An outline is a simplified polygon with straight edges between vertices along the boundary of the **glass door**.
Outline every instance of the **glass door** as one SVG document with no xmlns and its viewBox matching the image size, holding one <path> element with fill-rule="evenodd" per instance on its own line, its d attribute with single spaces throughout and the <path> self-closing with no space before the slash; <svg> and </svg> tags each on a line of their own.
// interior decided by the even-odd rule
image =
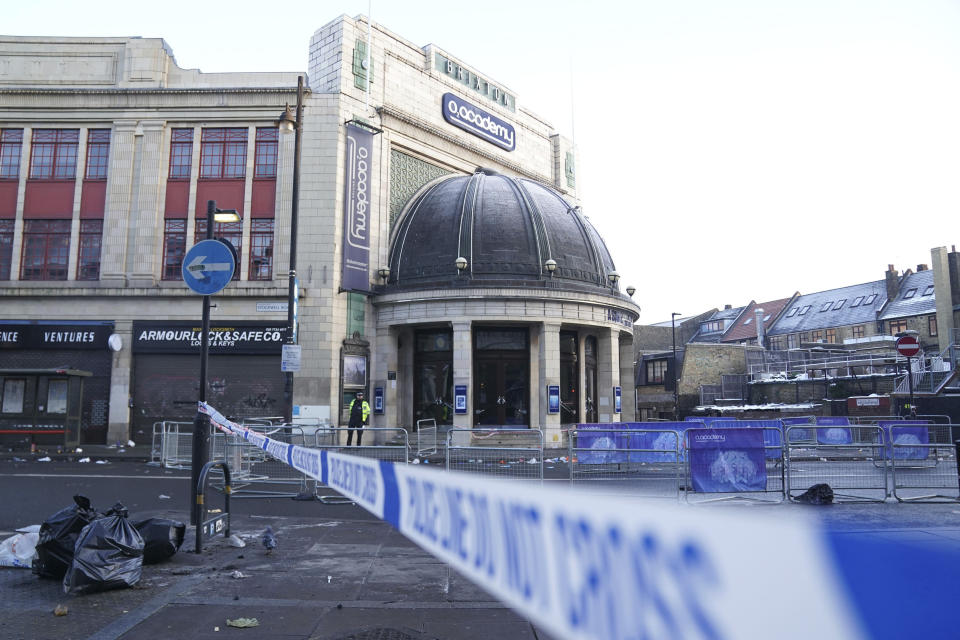
<svg viewBox="0 0 960 640">
<path fill-rule="evenodd" d="M 474 425 L 479 426 L 516 427 L 530 427 L 529 353 L 527 329 L 493 329 L 475 330 L 474 373 Z"/>
</svg>

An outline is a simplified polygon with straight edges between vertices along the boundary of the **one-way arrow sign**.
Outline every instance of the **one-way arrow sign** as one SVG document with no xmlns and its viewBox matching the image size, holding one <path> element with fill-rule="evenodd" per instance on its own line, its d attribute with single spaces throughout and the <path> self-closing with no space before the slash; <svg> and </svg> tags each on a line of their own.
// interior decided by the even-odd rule
<svg viewBox="0 0 960 640">
<path fill-rule="evenodd" d="M 230 247 L 218 240 L 204 240 L 193 246 L 185 255 L 182 268 L 182 276 L 184 281 L 191 290 L 202 295 L 211 295 L 223 289 L 232 279 L 236 264 Z"/>
</svg>

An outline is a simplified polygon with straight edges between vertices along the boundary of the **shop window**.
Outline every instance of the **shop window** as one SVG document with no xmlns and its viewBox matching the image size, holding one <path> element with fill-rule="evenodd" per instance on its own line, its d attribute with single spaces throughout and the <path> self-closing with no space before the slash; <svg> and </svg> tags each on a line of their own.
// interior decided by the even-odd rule
<svg viewBox="0 0 960 640">
<path fill-rule="evenodd" d="M 889 335 L 895 335 L 902 332 L 907 330 L 907 322 L 904 318 L 900 320 L 892 320 L 888 322 Z"/>
<path fill-rule="evenodd" d="M 272 280 L 272 264 L 274 233 L 274 219 L 253 219 L 251 223 L 250 238 L 250 261 L 248 273 L 248 280 Z"/>
<path fill-rule="evenodd" d="M 77 273 L 77 280 L 99 280 L 100 270 L 103 220 L 80 220 Z"/>
<path fill-rule="evenodd" d="M 180 280 L 182 276 L 182 262 L 185 254 L 186 240 L 186 219 L 166 219 L 165 223 L 164 232 L 162 280 Z"/>
<path fill-rule="evenodd" d="M 865 335 L 865 329 L 864 325 L 856 325 L 852 327 L 852 338 L 863 338 Z"/>
<path fill-rule="evenodd" d="M 275 178 L 277 174 L 278 136 L 278 129 L 275 127 L 262 127 L 257 128 L 255 146 L 255 169 L 254 178 Z"/>
<path fill-rule="evenodd" d="M 23 129 L 4 129 L 0 131 L 0 179 L 18 179 L 23 135 Z"/>
<path fill-rule="evenodd" d="M 170 159 L 168 177 L 171 180 L 189 180 L 191 175 L 194 131 L 192 128 L 178 128 L 172 130 L 171 139 Z"/>
<path fill-rule="evenodd" d="M 936 315 L 928 315 L 928 332 L 931 337 L 935 337 L 938 335 L 937 324 L 937 319 Z"/>
<path fill-rule="evenodd" d="M 14 227 L 15 221 L 11 219 L 0 219 L 0 280 L 10 280 L 12 269 L 11 269 Z"/>
<path fill-rule="evenodd" d="M 110 136 L 111 133 L 109 129 L 90 129 L 88 133 L 87 148 L 86 153 L 87 157 L 85 173 L 86 180 L 105 180 L 107 177 Z"/>
<path fill-rule="evenodd" d="M 246 155 L 248 133 L 246 128 L 209 128 L 203 129 L 201 141 L 201 156 L 200 179 L 236 179 L 245 177 Z"/>
<path fill-rule="evenodd" d="M 4 380 L 2 404 L 0 411 L 4 413 L 18 414 L 23 413 L 26 380 L 22 379 L 15 379 L 9 378 Z"/>
<path fill-rule="evenodd" d="M 71 224 L 69 220 L 24 220 L 21 280 L 67 280 L 67 275 Z"/>
<path fill-rule="evenodd" d="M 662 359 L 660 360 L 646 361 L 646 380 L 647 384 L 663 384 L 667 369 L 667 359 Z"/>
<path fill-rule="evenodd" d="M 79 129 L 34 129 L 32 137 L 30 173 L 29 178 L 37 180 L 64 179 L 74 179 L 76 174 L 76 167 L 79 137 Z"/>
<path fill-rule="evenodd" d="M 46 410 L 46 414 L 65 414 L 67 410 L 67 397 L 68 381 L 65 379 L 50 379 L 48 382 L 48 388 Z"/>
<path fill-rule="evenodd" d="M 837 336 L 836 329 L 830 328 L 825 330 L 825 339 L 827 343 L 835 344 L 837 341 Z"/>
<path fill-rule="evenodd" d="M 235 249 L 238 257 L 242 255 L 241 249 L 242 243 L 242 222 L 214 222 L 214 238 L 221 238 L 230 242 Z M 195 242 L 198 242 L 206 238 L 206 219 L 197 219 L 195 229 Z M 240 264 L 237 263 L 232 280 L 240 280 Z"/>
</svg>

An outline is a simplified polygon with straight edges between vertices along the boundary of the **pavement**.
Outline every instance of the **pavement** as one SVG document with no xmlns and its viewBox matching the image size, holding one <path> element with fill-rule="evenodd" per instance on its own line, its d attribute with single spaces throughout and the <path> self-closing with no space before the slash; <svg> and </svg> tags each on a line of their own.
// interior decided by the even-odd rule
<svg viewBox="0 0 960 640">
<path fill-rule="evenodd" d="M 144 566 L 140 582 L 132 588 L 77 596 L 64 595 L 60 581 L 42 579 L 23 569 L 0 569 L 0 585 L 4 614 L 0 616 L 0 639 L 51 640 L 175 639 L 180 640 L 236 638 L 324 640 L 489 640 L 493 638 L 551 640 L 545 633 L 383 523 L 353 504 L 299 503 L 285 498 L 281 505 L 292 515 L 281 515 L 261 500 L 234 500 L 231 530 L 247 543 L 243 549 L 231 546 L 223 535 L 206 541 L 202 553 L 193 553 L 195 531 L 190 526 L 182 549 L 165 563 Z M 799 509 L 817 513 L 833 529 L 853 538 L 957 548 L 960 543 L 960 504 L 900 504 L 890 501 L 879 504 L 848 504 L 819 507 L 791 504 L 749 507 L 762 510 Z M 147 450 L 84 446 L 81 454 L 130 471 L 146 470 Z M 35 461 L 47 454 L 56 462 L 77 462 L 77 453 L 5 454 L 0 454 L 0 476 L 5 469 L 29 470 L 53 468 Z M 176 495 L 168 509 L 144 503 L 138 517 L 159 516 L 189 522 L 185 496 Z M 266 525 L 272 526 L 279 545 L 269 554 L 259 542 Z M 234 628 L 227 621 L 255 617 L 255 628 Z M 223 506 L 219 494 L 208 493 L 207 508 L 213 510 Z M 58 604 L 68 607 L 66 616 L 53 615 Z M 731 508 L 711 505 L 691 509 Z"/>
</svg>

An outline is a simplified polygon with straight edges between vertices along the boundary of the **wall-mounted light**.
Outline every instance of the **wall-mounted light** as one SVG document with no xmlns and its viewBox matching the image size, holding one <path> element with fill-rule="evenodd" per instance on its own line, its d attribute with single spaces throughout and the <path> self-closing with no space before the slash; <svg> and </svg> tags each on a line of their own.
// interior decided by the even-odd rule
<svg viewBox="0 0 960 640">
<path fill-rule="evenodd" d="M 467 268 L 468 264 L 467 260 L 464 256 L 459 256 L 455 261 L 455 265 L 459 272 L 463 271 Z"/>
<path fill-rule="evenodd" d="M 388 266 L 383 266 L 378 269 L 378 274 L 382 280 L 387 281 L 390 275 L 390 270 Z"/>
<path fill-rule="evenodd" d="M 544 266 L 551 276 L 552 277 L 557 267 L 556 261 L 551 258 L 545 261 Z"/>
<path fill-rule="evenodd" d="M 636 288 L 631 285 L 626 287 L 626 291 L 628 295 L 632 298 L 636 291 Z"/>
</svg>

